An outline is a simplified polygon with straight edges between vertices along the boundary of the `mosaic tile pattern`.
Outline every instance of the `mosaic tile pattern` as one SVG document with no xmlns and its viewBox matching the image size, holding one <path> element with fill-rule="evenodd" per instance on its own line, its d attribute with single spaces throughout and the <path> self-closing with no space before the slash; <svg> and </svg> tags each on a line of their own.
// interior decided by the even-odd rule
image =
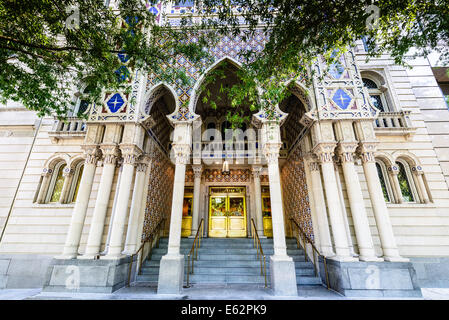
<svg viewBox="0 0 449 320">
<path fill-rule="evenodd" d="M 263 50 L 265 42 L 267 41 L 267 35 L 262 32 L 256 32 L 255 36 L 245 42 L 241 35 L 233 36 L 226 36 L 221 39 L 214 48 L 209 49 L 215 63 L 226 56 L 242 63 L 245 59 L 239 55 L 247 50 L 259 52 Z M 210 65 L 205 63 L 194 64 L 180 54 L 171 61 L 167 61 L 167 66 L 178 68 L 183 68 L 190 80 L 190 85 L 184 87 L 180 81 L 169 84 L 173 87 L 180 102 L 184 103 L 190 100 L 195 83 L 198 81 L 201 75 Z M 193 118 L 193 116 L 186 107 L 181 107 L 176 115 L 172 116 L 174 120 L 188 120 Z M 161 82 L 158 76 L 154 73 L 149 75 L 147 83 L 147 91 Z M 187 40 L 190 43 L 194 43 L 199 40 L 194 36 Z M 164 39 L 158 41 L 162 44 Z"/>
<path fill-rule="evenodd" d="M 251 170 L 247 169 L 243 170 L 239 170 L 231 169 L 229 174 L 222 174 L 221 170 L 217 169 L 205 169 L 204 172 L 206 182 L 249 182 L 250 180 L 251 174 Z"/>
<path fill-rule="evenodd" d="M 312 225 L 311 212 L 307 185 L 304 164 L 301 153 L 301 149 L 297 147 L 290 156 L 287 162 L 283 167 L 281 171 L 281 179 L 283 187 L 283 195 L 284 209 L 287 216 L 294 219 L 301 227 L 311 240 L 314 241 L 313 229 Z"/>
<path fill-rule="evenodd" d="M 174 169 L 172 164 L 168 157 L 156 146 L 155 142 L 153 142 L 150 154 L 152 159 L 152 163 L 150 175 L 148 183 L 149 185 L 145 210 L 145 215 L 142 240 L 149 236 L 161 219 L 165 217 L 168 222 L 171 212 L 172 199 L 174 176 Z"/>
</svg>

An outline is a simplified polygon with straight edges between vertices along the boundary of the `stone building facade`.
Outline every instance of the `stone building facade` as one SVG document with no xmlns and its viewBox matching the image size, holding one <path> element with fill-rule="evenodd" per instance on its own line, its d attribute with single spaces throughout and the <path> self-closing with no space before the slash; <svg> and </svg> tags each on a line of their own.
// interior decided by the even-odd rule
<svg viewBox="0 0 449 320">
<path fill-rule="evenodd" d="M 227 236 L 250 237 L 253 218 L 259 236 L 273 238 L 274 253 L 270 258 L 271 287 L 275 294 L 300 295 L 296 288 L 294 262 L 287 254 L 285 238 L 297 236 L 292 225 L 296 222 L 327 261 L 332 288 L 348 294 L 407 294 L 421 287 L 449 287 L 449 118 L 446 77 L 426 59 L 411 59 L 411 70 L 395 65 L 388 55 L 366 61 L 363 40 L 342 57 L 337 68 L 308 87 L 302 82 L 293 83 L 291 96 L 276 107 L 277 121 L 269 121 L 263 111 L 248 114 L 251 118 L 240 149 L 235 141 L 232 153 L 215 145 L 229 127 L 225 115 L 228 108 L 226 101 L 214 111 L 201 98 L 201 84 L 206 74 L 216 68 L 224 68 L 227 78 L 209 86 L 212 93 L 222 84 L 232 84 L 240 67 L 239 48 L 249 47 L 261 51 L 266 36 L 261 33 L 245 44 L 239 37 L 225 37 L 213 51 L 215 62 L 202 69 L 181 57 L 175 64 L 185 67 L 193 81 L 191 88 L 163 82 L 155 75 L 146 75 L 135 69 L 131 93 L 105 92 L 103 104 L 88 105 L 74 93 L 77 109 L 86 107 L 87 122 L 72 116 L 64 123 L 47 116 L 43 118 L 17 104 L 9 103 L 0 108 L 0 176 L 2 192 L 0 204 L 0 288 L 45 287 L 49 290 L 66 290 L 67 266 L 79 267 L 82 291 L 115 290 L 125 284 L 130 258 L 164 218 L 167 222 L 164 235 L 168 237 L 168 252 L 161 260 L 158 287 L 160 293 L 181 293 L 185 272 L 184 257 L 180 252 L 181 236 L 195 236 L 201 218 L 205 221 L 204 236 L 214 236 L 214 212 L 238 211 L 241 234 L 228 229 Z M 226 197 L 227 207 L 220 207 L 214 199 L 215 188 L 225 188 L 227 193 L 243 194 L 241 202 Z M 380 284 L 372 288 L 359 287 L 371 265 L 378 269 Z M 183 8 L 156 6 L 155 11 L 165 11 L 175 25 Z M 323 262 L 315 261 L 323 277 Z M 215 129 L 214 140 L 205 133 Z M 224 169 L 223 160 L 228 160 L 229 170 Z M 317 70 L 325 69 L 317 62 Z"/>
</svg>

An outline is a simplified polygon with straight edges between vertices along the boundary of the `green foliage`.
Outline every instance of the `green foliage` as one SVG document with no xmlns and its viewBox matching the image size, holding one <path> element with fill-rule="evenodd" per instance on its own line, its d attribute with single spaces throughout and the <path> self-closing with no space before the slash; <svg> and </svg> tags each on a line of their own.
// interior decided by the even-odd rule
<svg viewBox="0 0 449 320">
<path fill-rule="evenodd" d="M 274 119 L 274 107 L 289 95 L 289 85 L 298 80 L 310 83 L 315 70 L 311 67 L 319 56 L 331 67 L 334 62 L 338 69 L 338 57 L 363 36 L 367 38 L 368 58 L 390 53 L 397 64 L 407 65 L 406 55 L 414 48 L 413 54 L 425 56 L 432 50 L 440 52 L 443 61 L 449 62 L 449 6 L 447 0 L 383 0 L 373 1 L 351 0 L 332 1 L 326 0 L 211 0 L 195 1 L 195 5 L 201 7 L 200 23 L 192 23 L 192 14 L 184 14 L 180 27 L 160 26 L 141 0 L 122 0 L 117 9 L 105 8 L 103 0 L 30 0 L 26 1 L 0 0 L 0 95 L 4 102 L 8 99 L 22 102 L 29 109 L 38 111 L 39 115 L 54 114 L 64 118 L 71 106 L 73 89 L 85 86 L 92 88 L 83 98 L 98 101 L 104 89 L 129 91 L 136 70 L 156 74 L 159 80 L 189 86 L 191 81 L 182 68 L 176 68 L 172 62 L 181 54 L 197 67 L 211 65 L 210 48 L 214 46 L 219 36 L 240 36 L 245 42 L 262 30 L 270 36 L 262 52 L 248 51 L 242 53 L 245 63 L 237 73 L 239 81 L 231 87 L 222 87 L 219 93 L 227 95 L 234 111 L 229 113 L 228 118 L 234 128 L 249 120 L 242 115 L 241 105 L 249 105 L 252 111 L 264 110 Z M 217 68 L 205 76 L 200 89 L 205 91 L 202 101 L 215 109 L 222 96 L 212 97 L 207 85 L 227 77 L 221 68 Z M 66 12 L 66 7 L 77 6 L 80 15 L 79 28 L 69 29 L 66 22 L 73 12 Z M 126 69 L 116 72 L 123 64 L 116 56 L 124 51 L 130 58 Z M 378 20 L 366 7 L 373 4 L 380 10 Z M 239 19 L 242 15 L 246 21 L 246 27 L 242 29 Z M 198 40 L 195 44 L 185 41 L 194 35 Z"/>
<path fill-rule="evenodd" d="M 158 26 L 154 17 L 145 6 L 145 1 L 135 0 L 121 0 L 118 8 L 113 9 L 104 6 L 104 0 L 30 0 L 26 1 L 0 0 L 0 90 L 0 94 L 3 104 L 7 100 L 20 101 L 27 108 L 37 111 L 40 116 L 54 114 L 63 119 L 72 106 L 73 95 L 79 88 L 87 86 L 93 89 L 87 94 L 89 101 L 98 101 L 102 96 L 102 90 L 129 92 L 132 78 L 136 70 L 160 75 L 161 80 L 173 82 L 179 78 L 184 85 L 190 80 L 185 74 L 185 70 L 167 67 L 163 64 L 174 56 L 181 55 L 194 62 L 208 58 L 208 54 L 202 49 L 209 43 L 213 43 L 212 32 L 199 32 L 197 27 L 185 27 L 177 29 Z M 66 10 L 72 6 L 79 8 L 79 23 L 77 28 L 70 23 L 76 15 L 75 11 Z M 118 58 L 118 53 L 126 53 L 130 58 L 125 68 L 119 69 L 123 64 Z M 198 39 L 198 43 L 187 43 L 182 40 L 188 38 L 188 34 L 195 34 Z"/>
</svg>

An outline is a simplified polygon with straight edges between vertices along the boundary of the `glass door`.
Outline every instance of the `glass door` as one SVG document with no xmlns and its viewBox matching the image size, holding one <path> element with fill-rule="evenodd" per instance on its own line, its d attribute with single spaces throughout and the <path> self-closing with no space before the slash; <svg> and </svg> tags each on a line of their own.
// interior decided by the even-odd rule
<svg viewBox="0 0 449 320">
<path fill-rule="evenodd" d="M 246 237 L 246 225 L 245 202 L 245 197 L 241 196 L 229 196 L 228 201 L 229 205 L 228 224 L 228 228 L 227 237 Z"/>
<path fill-rule="evenodd" d="M 247 237 L 246 222 L 246 215 L 245 188 L 243 187 L 234 188 L 228 187 L 216 187 L 210 189 L 209 225 L 209 237 Z"/>
<path fill-rule="evenodd" d="M 267 237 L 272 237 L 273 235 L 272 226 L 271 205 L 271 200 L 269 191 L 269 187 L 265 186 L 262 186 L 262 209 L 263 219 L 264 235 Z"/>
<path fill-rule="evenodd" d="M 210 201 L 210 208 L 209 231 L 209 237 L 226 237 L 227 233 L 227 219 L 226 215 L 227 209 L 227 196 L 211 196 Z"/>
</svg>

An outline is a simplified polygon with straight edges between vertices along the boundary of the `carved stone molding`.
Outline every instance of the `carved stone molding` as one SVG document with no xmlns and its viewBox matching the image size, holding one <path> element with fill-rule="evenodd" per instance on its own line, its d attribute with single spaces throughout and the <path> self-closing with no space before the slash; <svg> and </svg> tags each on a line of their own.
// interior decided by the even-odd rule
<svg viewBox="0 0 449 320">
<path fill-rule="evenodd" d="M 263 168 L 261 167 L 263 166 L 252 166 L 251 170 L 252 170 L 253 177 L 259 179 L 260 179 L 260 176 Z"/>
<path fill-rule="evenodd" d="M 119 159 L 120 155 L 120 151 L 117 145 L 113 144 L 114 145 L 103 145 L 100 147 L 102 151 L 103 155 L 103 164 L 115 164 L 118 159 Z"/>
<path fill-rule="evenodd" d="M 139 172 L 145 172 L 147 168 L 148 165 L 149 164 L 140 162 L 136 164 L 136 171 Z"/>
<path fill-rule="evenodd" d="M 279 153 L 282 143 L 274 143 L 268 142 L 270 143 L 265 143 L 263 150 L 263 152 L 265 156 L 268 163 L 269 164 L 271 164 L 278 163 Z"/>
<path fill-rule="evenodd" d="M 142 153 L 142 151 L 136 145 L 132 144 L 120 144 L 120 149 L 122 154 L 123 164 L 134 164 L 138 161 L 139 157 Z"/>
<path fill-rule="evenodd" d="M 176 164 L 183 164 L 185 165 L 189 163 L 191 150 L 191 146 L 187 144 L 173 144 L 172 149 L 174 153 L 174 159 Z"/>
<path fill-rule="evenodd" d="M 411 170 L 413 174 L 418 175 L 423 175 L 424 173 L 424 172 L 421 166 L 418 165 L 416 166 L 411 167 Z"/>
<path fill-rule="evenodd" d="M 327 143 L 320 143 L 315 146 L 313 150 L 313 151 L 318 157 L 321 163 L 324 163 L 333 162 L 334 151 L 337 145 L 337 143 L 331 142 Z"/>
<path fill-rule="evenodd" d="M 66 167 L 65 169 L 64 167 L 63 173 L 63 177 L 67 177 L 71 176 L 74 172 L 74 170 L 68 167 Z"/>
<path fill-rule="evenodd" d="M 320 170 L 320 166 L 319 162 L 315 161 L 312 161 L 308 163 L 309 167 L 311 171 L 318 171 Z"/>
<path fill-rule="evenodd" d="M 337 151 L 341 162 L 354 162 L 354 154 L 358 146 L 358 142 L 342 142 L 338 144 Z"/>
<path fill-rule="evenodd" d="M 398 166 L 394 165 L 390 166 L 387 169 L 388 172 L 393 175 L 397 175 L 399 174 L 399 170 Z"/>
<path fill-rule="evenodd" d="M 374 155 L 377 148 L 377 143 L 373 142 L 369 143 L 364 142 L 359 144 L 358 151 L 361 157 L 363 163 L 371 162 L 375 162 L 375 155 Z"/>
<path fill-rule="evenodd" d="M 194 174 L 194 178 L 196 179 L 201 178 L 203 170 L 203 169 L 202 165 L 193 165 L 192 168 Z"/>
<path fill-rule="evenodd" d="M 53 173 L 53 170 L 50 168 L 43 168 L 42 174 L 40 174 L 44 177 L 49 176 Z"/>
<path fill-rule="evenodd" d="M 85 161 L 86 164 L 95 164 L 95 166 L 100 158 L 101 160 L 101 151 L 97 145 L 84 145 L 80 147 L 85 150 L 84 151 L 86 156 Z"/>
</svg>

